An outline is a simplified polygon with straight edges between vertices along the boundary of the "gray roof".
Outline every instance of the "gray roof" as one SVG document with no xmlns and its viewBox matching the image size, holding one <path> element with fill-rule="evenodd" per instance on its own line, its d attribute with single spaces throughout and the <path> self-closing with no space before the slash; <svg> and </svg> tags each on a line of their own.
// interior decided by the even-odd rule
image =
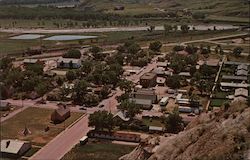
<svg viewBox="0 0 250 160">
<path fill-rule="evenodd" d="M 181 76 L 185 76 L 190 77 L 190 75 L 191 77 L 190 72 L 181 72 L 177 75 Z"/>
<path fill-rule="evenodd" d="M 128 100 L 133 101 L 137 104 L 142 105 L 150 105 L 148 106 L 152 105 L 152 100 L 146 99 L 139 99 L 135 98 L 131 98 Z"/>
<path fill-rule="evenodd" d="M 240 76 L 228 75 L 224 75 L 223 74 L 222 79 L 235 80 L 240 80 L 244 81 L 247 80 L 247 76 Z"/>
<path fill-rule="evenodd" d="M 139 89 L 135 92 L 133 92 L 134 94 L 139 95 L 156 95 L 154 90 L 146 89 Z"/>
<path fill-rule="evenodd" d="M 31 142 L 23 141 L 9 139 L 5 139 L 7 140 L 1 140 L 1 152 L 15 154 L 17 154 L 22 147 L 25 143 L 29 143 Z M 8 148 L 7 145 L 8 141 L 9 143 Z"/>
<path fill-rule="evenodd" d="M 131 119 L 127 117 L 126 116 L 122 111 L 120 111 L 116 113 L 113 117 L 118 117 L 122 119 L 124 121 L 129 121 Z"/>
<path fill-rule="evenodd" d="M 81 63 L 81 59 L 67 58 L 60 57 L 58 60 L 59 63 L 63 61 L 65 63 L 70 63 L 71 60 L 73 64 L 74 63 L 80 64 Z"/>
<path fill-rule="evenodd" d="M 219 84 L 223 87 L 227 87 L 238 88 L 245 88 L 250 87 L 250 84 L 240 83 L 234 83 L 222 82 Z"/>
<path fill-rule="evenodd" d="M 163 127 L 151 126 L 149 126 L 149 130 L 154 131 L 163 131 Z"/>
<path fill-rule="evenodd" d="M 23 63 L 33 63 L 31 64 L 36 63 L 38 62 L 38 59 L 25 59 L 24 58 Z"/>
<path fill-rule="evenodd" d="M 156 74 L 151 72 L 147 73 L 146 73 L 141 76 L 140 79 L 152 79 L 157 76 L 156 75 Z"/>
<path fill-rule="evenodd" d="M 224 62 L 224 64 L 229 65 L 239 65 L 244 64 L 249 66 L 250 64 L 250 63 L 246 63 L 238 62 L 231 61 L 228 61 Z"/>
<path fill-rule="evenodd" d="M 241 75 L 246 76 L 248 75 L 248 71 L 241 69 L 242 70 L 237 70 L 236 75 L 243 76 Z"/>
<path fill-rule="evenodd" d="M 246 70 L 247 71 L 248 70 L 248 66 L 245 64 L 240 64 L 239 66 L 238 64 L 237 70 Z"/>
</svg>

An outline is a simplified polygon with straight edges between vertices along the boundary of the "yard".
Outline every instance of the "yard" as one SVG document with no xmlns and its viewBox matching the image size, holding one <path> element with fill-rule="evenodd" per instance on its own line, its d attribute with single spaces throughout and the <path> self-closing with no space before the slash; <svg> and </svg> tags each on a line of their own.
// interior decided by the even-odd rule
<svg viewBox="0 0 250 160">
<path fill-rule="evenodd" d="M 211 102 L 210 106 L 215 107 L 220 107 L 224 104 L 228 102 L 228 100 L 224 99 L 212 99 Z"/>
<path fill-rule="evenodd" d="M 27 140 L 32 142 L 32 144 L 37 145 L 43 146 L 51 140 L 62 131 L 64 130 L 64 126 L 66 127 L 68 126 L 78 119 L 82 114 L 80 113 L 71 113 L 71 117 L 69 118 L 63 123 L 56 125 L 52 124 L 50 120 L 50 116 L 53 111 L 53 110 L 37 108 L 31 108 L 31 107 L 19 113 L 13 117 L 5 121 L 1 124 L 1 138 L 7 138 L 23 140 Z M 25 129 L 25 125 L 30 130 L 31 134 L 25 136 L 21 133 Z M 45 128 L 48 126 L 50 127 L 49 131 L 45 132 Z"/>
<path fill-rule="evenodd" d="M 145 125 L 150 126 L 156 126 L 163 127 L 164 125 L 165 124 L 161 122 L 161 119 L 157 118 L 149 118 L 143 117 L 142 120 Z"/>
<path fill-rule="evenodd" d="M 80 160 L 78 159 L 87 160 L 116 160 L 122 156 L 132 151 L 134 148 L 133 146 L 129 146 L 116 144 L 113 144 L 109 141 L 103 141 L 99 142 L 95 142 L 97 143 L 89 142 L 85 145 L 77 145 L 61 159 L 64 160 Z"/>
</svg>

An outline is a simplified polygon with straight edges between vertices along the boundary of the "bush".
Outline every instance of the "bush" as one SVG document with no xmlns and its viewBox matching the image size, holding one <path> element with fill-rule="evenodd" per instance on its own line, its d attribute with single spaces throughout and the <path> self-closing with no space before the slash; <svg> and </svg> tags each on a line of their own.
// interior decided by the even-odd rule
<svg viewBox="0 0 250 160">
<path fill-rule="evenodd" d="M 156 52 L 160 52 L 161 46 L 162 48 L 162 43 L 160 41 L 156 41 L 151 43 L 150 44 L 149 49 Z"/>
<path fill-rule="evenodd" d="M 81 58 L 81 52 L 78 50 L 72 49 L 74 50 L 70 50 L 62 56 L 64 57 L 62 58 L 74 58 L 78 59 Z"/>
</svg>

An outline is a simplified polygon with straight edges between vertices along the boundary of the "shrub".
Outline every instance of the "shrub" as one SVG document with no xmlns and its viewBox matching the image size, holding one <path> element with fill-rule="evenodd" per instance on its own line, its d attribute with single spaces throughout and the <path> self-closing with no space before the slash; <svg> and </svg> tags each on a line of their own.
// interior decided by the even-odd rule
<svg viewBox="0 0 250 160">
<path fill-rule="evenodd" d="M 81 52 L 78 50 L 72 49 L 74 50 L 70 50 L 62 56 L 64 57 L 62 58 L 74 58 L 79 59 L 81 56 Z"/>
</svg>

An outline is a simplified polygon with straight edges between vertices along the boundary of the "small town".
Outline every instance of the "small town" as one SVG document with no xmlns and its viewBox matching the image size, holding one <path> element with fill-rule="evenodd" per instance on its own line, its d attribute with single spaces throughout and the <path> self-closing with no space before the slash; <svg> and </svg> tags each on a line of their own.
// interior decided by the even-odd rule
<svg viewBox="0 0 250 160">
<path fill-rule="evenodd" d="M 250 3 L 246 0 L 239 2 L 219 0 L 216 4 L 210 6 L 199 0 L 188 0 L 192 7 L 177 0 L 170 0 L 166 2 L 158 2 L 154 0 L 149 4 L 144 0 L 129 2 L 125 0 L 101 2 L 93 0 L 63 0 L 59 1 L 49 0 L 25 0 L 21 1 L 13 0 L 0 0 L 0 100 L 1 142 L 0 159 L 7 160 L 218 160 L 250 160 L 250 42 L 249 9 Z M 231 7 L 231 10 L 226 8 L 223 12 L 223 7 Z M 242 10 L 234 15 L 236 9 Z M 15 8 L 17 13 L 10 13 Z M 211 0 L 206 1 L 212 4 Z"/>
</svg>

